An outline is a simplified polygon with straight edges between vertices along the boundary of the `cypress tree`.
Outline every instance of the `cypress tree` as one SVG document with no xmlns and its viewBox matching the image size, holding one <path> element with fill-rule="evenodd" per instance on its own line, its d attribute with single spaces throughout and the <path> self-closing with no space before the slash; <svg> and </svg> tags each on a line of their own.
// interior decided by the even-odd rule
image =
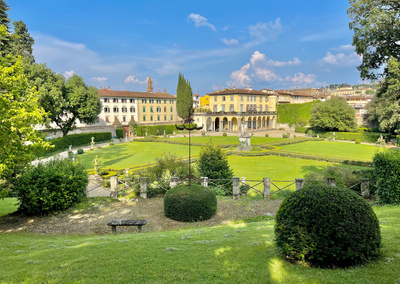
<svg viewBox="0 0 400 284">
<path fill-rule="evenodd" d="M 33 49 L 34 39 L 31 37 L 29 33 L 25 23 L 22 21 L 15 21 L 13 22 L 14 28 L 14 33 L 11 35 L 12 53 L 16 56 L 20 55 L 24 58 L 28 59 L 29 62 L 32 63 L 34 62 L 33 53 L 32 55 Z"/>
<path fill-rule="evenodd" d="M 184 78 L 183 74 L 179 73 L 178 83 L 177 88 L 177 112 L 179 116 L 180 117 L 185 120 L 186 119 L 192 116 L 193 112 L 194 112 L 193 105 L 193 95 L 192 90 L 190 84 L 190 82 Z"/>
</svg>

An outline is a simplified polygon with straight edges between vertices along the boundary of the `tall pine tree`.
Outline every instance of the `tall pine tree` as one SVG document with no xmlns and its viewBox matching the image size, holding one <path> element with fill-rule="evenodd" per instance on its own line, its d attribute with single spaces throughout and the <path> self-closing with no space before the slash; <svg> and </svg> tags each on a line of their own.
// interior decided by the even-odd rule
<svg viewBox="0 0 400 284">
<path fill-rule="evenodd" d="M 14 28 L 14 32 L 11 36 L 11 40 L 12 50 L 13 55 L 17 56 L 19 55 L 28 60 L 29 64 L 34 62 L 34 58 L 32 52 L 33 52 L 33 48 L 34 40 L 30 35 L 27 28 L 25 23 L 22 21 L 15 21 L 13 22 Z"/>
<path fill-rule="evenodd" d="M 194 111 L 193 106 L 193 95 L 192 90 L 190 84 L 190 82 L 184 78 L 183 74 L 179 73 L 178 83 L 177 88 L 177 110 L 178 116 L 182 118 L 184 120 L 192 116 Z"/>
<path fill-rule="evenodd" d="M 9 7 L 4 0 L 0 0 L 0 26 L 4 26 L 4 28 L 5 32 L 0 33 L 0 56 L 2 56 L 3 57 L 11 52 L 11 41 L 9 31 L 10 24 L 10 20 L 8 17 L 7 11 L 10 10 Z"/>
</svg>

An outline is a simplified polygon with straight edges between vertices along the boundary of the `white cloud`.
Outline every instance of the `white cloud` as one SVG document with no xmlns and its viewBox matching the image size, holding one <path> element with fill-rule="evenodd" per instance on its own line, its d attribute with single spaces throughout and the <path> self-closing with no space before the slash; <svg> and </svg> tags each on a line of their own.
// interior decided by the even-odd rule
<svg viewBox="0 0 400 284">
<path fill-rule="evenodd" d="M 234 71 L 232 72 L 230 77 L 231 79 L 231 81 L 226 84 L 230 85 L 234 85 L 240 87 L 241 87 L 245 86 L 251 82 L 251 81 L 250 77 L 246 74 L 250 67 L 250 65 L 248 62 L 247 64 L 240 68 L 240 70 Z"/>
<path fill-rule="evenodd" d="M 167 61 L 163 63 L 162 66 L 155 69 L 156 71 L 157 72 L 162 76 L 170 75 L 178 73 L 178 72 L 183 68 L 178 65 L 169 61 Z"/>
<path fill-rule="evenodd" d="M 324 66 L 335 66 L 341 68 L 358 66 L 361 62 L 362 60 L 360 56 L 358 56 L 356 52 L 347 53 L 343 52 L 335 54 L 329 51 L 327 51 L 326 56 L 319 60 L 320 64 Z"/>
<path fill-rule="evenodd" d="M 186 18 L 189 20 L 193 22 L 196 28 L 203 26 L 209 27 L 211 30 L 216 31 L 216 30 L 215 26 L 208 22 L 208 20 L 204 17 L 199 14 L 196 14 L 192 13 Z"/>
<path fill-rule="evenodd" d="M 63 74 L 66 79 L 68 79 L 74 75 L 75 74 L 77 74 L 72 70 L 64 72 L 64 74 Z"/>
<path fill-rule="evenodd" d="M 131 83 L 146 84 L 148 79 L 147 77 L 144 81 L 141 81 L 134 76 L 136 75 L 130 75 L 123 81 L 126 83 Z"/>
<path fill-rule="evenodd" d="M 237 39 L 232 39 L 222 38 L 221 41 L 226 45 L 237 45 L 239 43 Z"/>
<path fill-rule="evenodd" d="M 95 77 L 91 79 L 94 80 L 92 81 L 99 82 L 100 84 L 104 84 L 108 79 L 109 78 L 101 77 Z"/>
<path fill-rule="evenodd" d="M 229 26 L 225 25 L 222 29 L 223 31 L 227 31 L 229 28 Z"/>
<path fill-rule="evenodd" d="M 349 44 L 345 45 L 342 45 L 338 47 L 331 48 L 331 50 L 338 52 L 345 51 L 354 51 L 355 49 L 355 47 L 353 45 Z"/>
<path fill-rule="evenodd" d="M 249 28 L 249 33 L 251 37 L 256 42 L 264 42 L 269 40 L 274 41 L 272 40 L 276 40 L 277 36 L 282 32 L 281 18 L 277 18 L 274 22 L 262 23 L 258 23 L 255 25 L 250 25 Z"/>
<path fill-rule="evenodd" d="M 319 33 L 315 33 L 304 36 L 301 39 L 302 42 L 310 42 L 321 41 L 329 39 L 334 39 L 343 38 L 347 36 L 348 30 L 340 29 L 332 29 L 334 30 L 329 30 Z"/>
<path fill-rule="evenodd" d="M 307 75 L 300 72 L 298 73 L 297 73 L 293 76 L 289 76 L 285 78 L 286 81 L 290 81 L 298 85 L 309 85 L 313 84 L 316 80 L 316 77 L 318 77 L 314 74 L 307 74 Z"/>
<path fill-rule="evenodd" d="M 278 67 L 292 66 L 296 66 L 301 64 L 301 61 L 296 57 L 294 57 L 292 61 L 283 62 L 281 61 L 277 61 L 271 60 L 271 59 L 267 61 L 267 65 Z"/>
</svg>

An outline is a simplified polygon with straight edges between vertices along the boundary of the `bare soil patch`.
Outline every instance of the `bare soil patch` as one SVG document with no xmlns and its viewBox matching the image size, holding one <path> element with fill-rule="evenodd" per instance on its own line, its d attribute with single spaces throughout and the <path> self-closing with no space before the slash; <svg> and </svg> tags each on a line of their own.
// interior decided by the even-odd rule
<svg viewBox="0 0 400 284">
<path fill-rule="evenodd" d="M 95 234 L 111 234 L 111 228 L 105 224 L 113 219 L 148 219 L 148 224 L 142 227 L 142 232 L 146 232 L 172 230 L 183 228 L 193 228 L 205 226 L 213 226 L 225 224 L 235 221 L 265 215 L 274 215 L 278 209 L 282 200 L 258 200 L 244 199 L 237 201 L 230 199 L 218 199 L 218 211 L 215 216 L 208 220 L 194 223 L 187 223 L 175 221 L 165 217 L 163 210 L 163 198 L 154 198 L 150 199 L 145 199 L 135 202 L 117 201 L 119 202 L 93 204 L 83 209 L 72 210 L 51 216 L 39 217 L 34 217 L 20 216 L 13 214 L 5 216 L 0 219 L 0 233 L 22 233 L 45 234 L 67 235 L 76 234 L 80 235 Z M 137 232 L 137 227 L 118 227 L 117 231 L 120 233 L 125 232 Z"/>
</svg>

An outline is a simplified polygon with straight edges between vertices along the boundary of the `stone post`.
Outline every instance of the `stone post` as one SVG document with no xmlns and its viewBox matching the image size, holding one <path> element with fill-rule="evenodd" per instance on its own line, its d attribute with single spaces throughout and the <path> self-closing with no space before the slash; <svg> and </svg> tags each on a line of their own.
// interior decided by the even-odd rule
<svg viewBox="0 0 400 284">
<path fill-rule="evenodd" d="M 365 178 L 361 178 L 360 181 L 361 179 L 361 194 L 363 198 L 368 198 L 370 196 L 369 187 L 369 179 Z"/>
<path fill-rule="evenodd" d="M 170 186 L 172 188 L 178 186 L 178 177 L 171 177 Z"/>
<path fill-rule="evenodd" d="M 140 197 L 144 199 L 148 198 L 147 197 L 147 177 L 140 177 Z"/>
<path fill-rule="evenodd" d="M 202 177 L 201 180 L 201 185 L 204 187 L 208 187 L 208 177 Z"/>
<path fill-rule="evenodd" d="M 239 200 L 240 198 L 240 178 L 238 177 L 233 177 L 233 199 L 235 200 Z"/>
<path fill-rule="evenodd" d="M 295 181 L 295 189 L 296 191 L 302 189 L 304 185 L 304 179 L 296 178 Z"/>
<path fill-rule="evenodd" d="M 111 176 L 110 179 L 110 192 L 111 190 L 110 196 L 113 198 L 117 198 L 118 194 L 118 176 Z"/>
<path fill-rule="evenodd" d="M 263 186 L 264 184 L 263 197 L 264 199 L 269 198 L 271 195 L 271 190 L 270 185 L 271 183 L 270 178 L 263 178 Z"/>
<path fill-rule="evenodd" d="M 336 186 L 335 178 L 328 178 L 327 180 L 327 184 L 330 186 Z"/>
</svg>

